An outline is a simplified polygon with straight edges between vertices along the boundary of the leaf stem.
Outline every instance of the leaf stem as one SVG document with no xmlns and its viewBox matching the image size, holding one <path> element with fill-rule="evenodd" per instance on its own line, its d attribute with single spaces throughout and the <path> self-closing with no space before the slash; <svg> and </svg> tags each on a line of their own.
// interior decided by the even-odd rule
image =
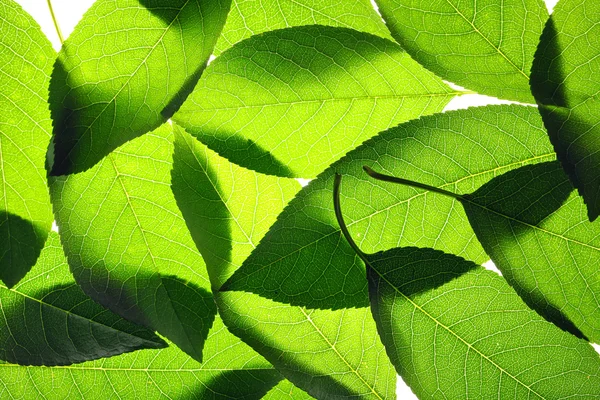
<svg viewBox="0 0 600 400">
<path fill-rule="evenodd" d="M 335 175 L 333 195 L 334 204 L 334 208 L 337 221 L 344 236 L 347 241 L 352 248 L 363 261 L 367 262 L 366 258 L 366 254 L 360 249 L 351 236 L 345 223 L 341 209 L 340 198 L 340 189 L 342 177 L 341 175 L 336 173 Z"/>
<path fill-rule="evenodd" d="M 64 39 L 62 33 L 55 15 L 51 1 L 52 0 L 47 0 L 48 7 L 54 24 L 61 46 L 64 42 Z"/>
<path fill-rule="evenodd" d="M 363 166 L 363 170 L 370 176 L 375 179 L 388 182 L 397 183 L 402 185 L 406 185 L 414 188 L 418 188 L 437 193 L 451 198 L 462 202 L 465 198 L 463 196 L 446 190 L 421 183 L 405 179 L 383 174 L 377 172 L 367 166 Z"/>
</svg>

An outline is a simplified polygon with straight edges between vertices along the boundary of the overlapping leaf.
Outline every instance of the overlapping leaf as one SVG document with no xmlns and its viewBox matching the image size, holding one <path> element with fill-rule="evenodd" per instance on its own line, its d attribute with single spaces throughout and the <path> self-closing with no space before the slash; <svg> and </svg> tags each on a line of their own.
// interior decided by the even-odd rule
<svg viewBox="0 0 600 400">
<path fill-rule="evenodd" d="M 399 246 L 431 247 L 459 255 L 479 263 L 488 260 L 476 238 L 461 207 L 453 200 L 409 188 L 366 179 L 362 167 L 368 165 L 385 172 L 461 193 L 470 193 L 494 176 L 526 164 L 555 159 L 537 110 L 531 107 L 515 106 L 491 106 L 425 117 L 389 130 L 368 141 L 329 168 L 299 194 L 283 212 L 262 242 L 224 286 L 225 290 L 245 290 L 282 302 L 316 308 L 343 308 L 353 306 L 367 306 L 367 290 L 364 267 L 356 255 L 343 241 L 332 209 L 326 206 L 331 201 L 334 172 L 344 173 L 347 183 L 341 196 L 348 197 L 347 218 L 352 234 L 367 252 Z"/>
<path fill-rule="evenodd" d="M 152 332 L 123 320 L 97 304 L 87 297 L 75 283 L 69 269 L 57 234 L 51 231 L 46 245 L 37 262 L 25 279 L 11 289 L 0 285 L 0 312 L 2 316 L 0 327 L 0 359 L 6 361 L 23 365 L 64 365 L 117 355 L 122 353 L 144 348 L 157 348 L 166 347 L 165 343 Z"/>
<path fill-rule="evenodd" d="M 395 373 L 379 340 L 374 323 L 367 308 L 334 311 L 314 310 L 277 303 L 253 294 L 241 292 L 228 292 L 217 295 L 220 313 L 231 330 L 264 356 L 290 381 L 317 398 L 340 398 L 358 396 L 365 398 L 393 398 L 395 391 Z M 173 190 L 194 237 L 206 260 L 214 287 L 218 286 L 239 266 L 261 239 L 278 214 L 297 189 L 297 183 L 287 179 L 260 175 L 227 162 L 181 131 L 177 138 L 173 174 Z"/>
<path fill-rule="evenodd" d="M 480 241 L 498 268 L 529 305 L 560 326 L 596 342 L 600 341 L 600 305 L 598 297 L 600 290 L 600 275 L 598 271 L 600 260 L 600 224 L 587 222 L 585 206 L 558 164 L 553 162 L 523 167 L 496 178 L 466 197 L 463 203 L 473 227 Z"/>
<path fill-rule="evenodd" d="M 544 320 L 525 305 L 500 276 L 459 257 L 428 248 L 404 247 L 368 255 L 362 252 L 349 233 L 343 219 L 339 195 L 341 175 L 335 175 L 334 190 L 336 217 L 347 241 L 366 264 L 372 313 L 389 356 L 396 368 L 417 395 L 422 398 L 516 398 L 563 399 L 582 396 L 592 397 L 600 391 L 600 358 L 592 347 Z"/>
<path fill-rule="evenodd" d="M 121 316 L 158 331 L 200 361 L 203 344 L 216 312 L 204 263 L 197 251 L 170 188 L 173 146 L 172 126 L 165 124 L 153 133 L 147 134 L 124 145 L 86 172 L 52 179 L 51 193 L 61 237 L 71 269 L 78 283 L 88 295 Z"/>
<path fill-rule="evenodd" d="M 236 43 L 253 35 L 268 31 L 289 27 L 315 24 L 349 28 L 387 38 L 391 38 L 390 34 L 385 25 L 368 0 L 345 0 L 341 2 L 337 0 L 233 0 L 231 9 L 221 36 L 217 43 L 215 53 L 219 54 Z"/>
<path fill-rule="evenodd" d="M 110 358 L 63 367 L 44 368 L 0 363 L 0 398 L 6 398 L 90 399 L 98 400 L 131 398 L 156 399 L 243 399 L 250 400 L 259 399 L 282 379 L 281 375 L 266 361 L 229 332 L 217 317 L 206 342 L 204 363 L 200 364 L 174 346 L 159 350 L 143 350 Z"/>
<path fill-rule="evenodd" d="M 593 398 L 600 392 L 600 358 L 590 345 L 553 325 L 528 308 L 501 277 L 461 258 L 430 249 L 398 248 L 381 253 L 367 256 L 369 261 L 368 273 L 372 310 L 388 354 L 398 371 L 416 394 L 422 398 L 442 398 L 461 399 L 484 398 L 542 399 Z"/>
<path fill-rule="evenodd" d="M 47 102 L 49 79 L 53 62 L 56 55 L 37 23 L 12 0 L 7 0 L 0 3 L 0 208 L 0 279 L 9 287 L 15 285 L 33 266 L 43 247 L 53 219 L 49 199 L 44 165 L 46 150 L 50 141 L 51 125 Z"/>
<path fill-rule="evenodd" d="M 375 0 L 392 34 L 405 49 L 419 62 L 442 77 L 463 86 L 492 96 L 525 102 L 533 102 L 529 87 L 529 77 L 534 53 L 548 15 L 546 7 L 542 0 L 498 0 L 468 1 L 446 0 Z"/>
<path fill-rule="evenodd" d="M 279 384 L 269 391 L 263 398 L 265 400 L 293 400 L 312 399 L 313 397 L 309 395 L 295 386 L 287 380 L 282 380 Z"/>
<path fill-rule="evenodd" d="M 60 53 L 52 75 L 51 90 L 52 117 L 54 121 L 55 143 L 53 175 L 61 175 L 86 170 L 119 145 L 159 126 L 176 111 L 192 89 L 202 72 L 223 27 L 231 0 L 98 0 L 88 11 L 64 45 Z"/>
<path fill-rule="evenodd" d="M 531 89 L 537 101 L 545 124 L 560 161 L 574 185 L 579 191 L 588 207 L 589 220 L 595 220 L 600 213 L 600 176 L 597 172 L 600 167 L 600 129 L 597 124 L 600 119 L 599 82 L 596 78 L 600 73 L 600 9 L 596 1 L 578 0 L 561 0 L 557 5 L 544 30 L 533 64 L 531 80 Z"/>
<path fill-rule="evenodd" d="M 173 118 L 211 148 L 237 164 L 265 173 L 281 176 L 311 178 L 351 149 L 378 132 L 404 121 L 440 111 L 457 93 L 415 62 L 398 46 L 391 41 L 349 29 L 319 26 L 306 26 L 265 33 L 238 44 L 218 58 L 209 66 L 188 100 Z"/>
</svg>

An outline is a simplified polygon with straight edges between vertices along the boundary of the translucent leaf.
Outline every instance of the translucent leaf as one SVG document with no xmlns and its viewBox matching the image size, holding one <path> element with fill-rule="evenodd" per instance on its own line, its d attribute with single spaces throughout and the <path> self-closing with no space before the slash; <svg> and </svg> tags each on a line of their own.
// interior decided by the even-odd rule
<svg viewBox="0 0 600 400">
<path fill-rule="evenodd" d="M 394 398 L 396 376 L 376 332 L 376 328 L 367 308 L 335 311 L 313 310 L 276 303 L 252 294 L 240 292 L 229 292 L 217 295 L 220 314 L 232 331 L 265 357 L 290 381 L 316 398 L 336 398 L 362 395 L 366 398 Z M 256 246 L 287 202 L 298 189 L 298 183 L 288 179 L 262 175 L 234 165 L 221 158 L 181 130 L 177 135 L 173 174 L 173 190 L 198 246 L 206 260 L 213 284 L 217 286 L 233 272 Z"/>
<path fill-rule="evenodd" d="M 63 367 L 27 367 L 0 362 L 0 398 L 21 398 L 79 399 L 94 400 L 141 398 L 146 399 L 235 399 L 258 400 L 282 379 L 281 375 L 266 361 L 238 339 L 229 333 L 217 316 L 205 344 L 205 362 L 201 364 L 191 358 L 174 346 L 159 350 L 143 350 L 110 358 Z"/>
<path fill-rule="evenodd" d="M 309 395 L 305 392 L 293 385 L 290 381 L 286 380 L 282 380 L 279 384 L 269 391 L 263 398 L 265 400 L 292 400 L 313 399 L 313 397 Z"/>
<path fill-rule="evenodd" d="M 306 26 L 265 33 L 238 44 L 217 59 L 209 66 L 188 100 L 174 118 L 180 124 L 215 151 L 239 165 L 264 173 L 290 177 L 311 178 L 347 152 L 378 132 L 404 121 L 440 111 L 457 93 L 411 59 L 399 46 L 388 40 L 348 29 L 318 26 Z"/>
<path fill-rule="evenodd" d="M 546 6 L 542 0 L 485 0 L 481 1 L 435 0 L 428 1 L 416 0 L 375 0 L 394 37 L 417 61 L 443 78 L 483 94 L 529 103 L 533 102 L 529 87 L 529 77 L 534 53 L 548 15 Z"/>
<path fill-rule="evenodd" d="M 336 175 L 334 186 L 334 198 L 336 214 L 340 227 L 348 243 L 366 264 L 371 309 L 387 352 L 397 371 L 420 398 L 468 399 L 473 398 L 551 398 L 561 399 L 595 394 L 600 390 L 600 358 L 591 346 L 550 324 L 526 306 L 500 276 L 462 258 L 429 248 L 404 247 L 371 254 L 363 253 L 350 235 L 343 219 L 339 194 L 341 175 Z"/>
<path fill-rule="evenodd" d="M 166 347 L 165 343 L 152 332 L 123 320 L 97 304 L 87 297 L 75 283 L 69 269 L 57 233 L 51 232 L 37 263 L 23 281 L 10 289 L 0 285 L 0 312 L 2 316 L 0 327 L 0 359 L 13 363 L 24 365 L 64 365 L 117 355 L 122 353 L 145 348 L 157 348 Z"/>
<path fill-rule="evenodd" d="M 349 229 L 365 251 L 374 251 L 399 246 L 433 247 L 443 251 L 455 253 L 478 263 L 486 262 L 487 257 L 477 240 L 461 207 L 451 199 L 406 187 L 367 179 L 362 167 L 366 165 L 387 173 L 461 193 L 470 193 L 493 177 L 521 165 L 554 159 L 554 154 L 536 108 L 512 105 L 484 107 L 429 116 L 393 128 L 368 141 L 333 165 L 301 191 L 283 212 L 258 247 L 224 286 L 223 290 L 244 290 L 282 302 L 314 308 L 366 307 L 368 303 L 365 271 L 362 262 L 346 244 L 340 234 L 331 203 L 334 172 L 344 173 L 346 182 L 341 196 L 349 202 L 346 213 Z"/>
<path fill-rule="evenodd" d="M 600 10 L 596 1 L 580 0 L 561 0 L 557 5 L 544 30 L 533 64 L 531 80 L 531 89 L 538 103 L 541 114 L 559 159 L 572 182 L 582 196 L 588 208 L 588 216 L 591 221 L 595 220 L 600 213 L 600 176 L 597 172 L 600 167 L 600 147 L 598 121 L 600 117 L 600 101 L 597 96 L 600 86 L 596 78 L 600 73 Z"/>
<path fill-rule="evenodd" d="M 197 251 L 170 188 L 173 146 L 172 126 L 166 124 L 154 132 L 147 134 L 124 145 L 110 154 L 98 164 L 86 172 L 54 178 L 51 183 L 51 193 L 60 234 L 71 269 L 77 282 L 89 296 L 121 316 L 158 331 L 195 358 L 201 360 L 203 344 L 216 312 L 204 263 Z"/>
<path fill-rule="evenodd" d="M 349 28 L 369 33 L 385 38 L 391 38 L 390 34 L 385 25 L 368 0 L 346 0 L 342 2 L 335 0 L 233 0 L 231 9 L 221 36 L 217 43 L 215 53 L 219 54 L 236 43 L 253 35 L 268 31 L 289 27 L 315 24 Z"/>
<path fill-rule="evenodd" d="M 494 273 L 456 256 L 425 248 L 399 248 L 367 256 L 369 287 L 373 315 L 389 356 L 399 373 L 420 398 L 477 399 L 489 398 L 516 399 L 541 399 L 594 398 L 600 391 L 600 358 L 590 345 L 551 324 L 529 309 L 501 277 Z"/>
<path fill-rule="evenodd" d="M 600 291 L 600 276 L 597 271 L 600 260 L 600 224 L 588 222 L 585 206 L 557 162 L 552 162 L 522 167 L 495 178 L 472 194 L 465 196 L 463 204 L 474 230 L 483 246 L 503 275 L 529 305 L 563 328 L 596 342 L 600 342 L 600 303 L 597 295 Z"/>
<path fill-rule="evenodd" d="M 47 102 L 50 73 L 56 54 L 36 23 L 21 7 L 11 0 L 5 0 L 0 5 L 0 124 L 0 279 L 9 287 L 15 285 L 34 265 L 44 245 L 53 220 L 44 166 L 46 151 L 50 141 L 51 125 Z"/>
<path fill-rule="evenodd" d="M 61 50 L 52 75 L 51 90 L 51 105 L 55 136 L 53 176 L 83 171 L 91 167 L 111 151 L 127 141 L 156 128 L 167 120 L 179 107 L 193 88 L 201 74 L 223 27 L 231 0 L 98 0 L 86 13 Z"/>
</svg>

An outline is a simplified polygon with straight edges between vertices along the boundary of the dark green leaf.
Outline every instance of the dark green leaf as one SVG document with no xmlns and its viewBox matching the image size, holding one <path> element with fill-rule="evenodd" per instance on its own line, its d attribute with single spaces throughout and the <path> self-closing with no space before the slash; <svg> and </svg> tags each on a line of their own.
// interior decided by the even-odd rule
<svg viewBox="0 0 600 400">
<path fill-rule="evenodd" d="M 65 365 L 117 355 L 122 353 L 144 348 L 157 348 L 166 347 L 165 343 L 152 332 L 124 320 L 100 306 L 87 297 L 75 283 L 71 274 L 57 234 L 51 231 L 46 245 L 36 264 L 24 280 L 11 289 L 0 285 L 0 311 L 2 318 L 0 325 L 0 359 L 13 363 L 24 365 Z"/>
<path fill-rule="evenodd" d="M 391 39 L 390 33 L 381 19 L 372 6 L 369 0 L 311 0 L 233 0 L 231 11 L 228 16 L 223 32 L 217 44 L 215 53 L 219 54 L 236 43 L 253 35 L 268 31 L 289 27 L 315 24 L 340 27 L 345 27 Z"/>
<path fill-rule="evenodd" d="M 343 241 L 330 204 L 334 172 L 344 173 L 347 183 L 341 196 L 348 197 L 347 218 L 350 231 L 364 249 L 374 251 L 399 246 L 433 247 L 446 252 L 452 252 L 479 263 L 485 262 L 487 257 L 476 238 L 461 207 L 453 200 L 409 188 L 366 179 L 362 167 L 368 165 L 385 172 L 461 193 L 470 193 L 493 177 L 521 165 L 554 159 L 554 153 L 536 109 L 532 107 L 512 106 L 492 106 L 429 116 L 391 129 L 368 141 L 331 167 L 305 188 L 284 211 L 257 248 L 223 287 L 227 290 L 245 290 L 279 301 L 314 308 L 343 308 L 353 306 L 368 306 L 367 289 L 363 264 Z"/>
<path fill-rule="evenodd" d="M 193 88 L 201 74 L 223 27 L 231 0 L 98 0 L 88 11 L 64 45 L 56 63 L 51 82 L 51 105 L 55 136 L 55 154 L 52 175 L 59 175 L 83 171 L 91 167 L 111 151 L 127 141 L 156 128 L 167 120 L 179 107 Z"/>
<path fill-rule="evenodd" d="M 201 365 L 174 346 L 159 350 L 144 350 L 96 361 L 64 367 L 27 367 L 0 362 L 0 397 L 20 399 L 42 398 L 71 400 L 76 399 L 88 400 L 125 399 L 200 399 L 204 400 L 231 399 L 258 400 L 282 379 L 281 375 L 266 361 L 229 332 L 217 316 L 205 344 L 205 362 Z"/>
<path fill-rule="evenodd" d="M 221 315 L 233 332 L 262 354 L 290 381 L 317 398 L 341 398 L 351 396 L 363 396 L 367 398 L 393 398 L 395 390 L 395 374 L 376 332 L 376 328 L 367 308 L 335 311 L 313 310 L 276 303 L 253 294 L 229 292 L 217 296 Z M 279 213 L 299 188 L 293 180 L 264 175 L 238 167 L 221 158 L 184 132 L 177 133 L 173 173 L 173 190 L 198 246 L 205 258 L 213 285 L 217 287 L 238 267 L 262 238 Z"/>
<path fill-rule="evenodd" d="M 588 216 L 591 221 L 595 220 L 600 213 L 600 175 L 597 171 L 600 167 L 600 129 L 597 124 L 600 117 L 600 101 L 597 96 L 600 88 L 597 77 L 600 73 L 600 10 L 596 1 L 582 0 L 561 0 L 557 5 L 544 30 L 533 64 L 531 80 L 531 89 L 538 103 L 544 122 L 561 163 L 574 185 L 579 191 L 588 207 Z"/>
<path fill-rule="evenodd" d="M 318 26 L 306 26 L 270 32 L 249 39 L 233 47 L 210 65 L 188 100 L 174 118 L 180 124 L 215 151 L 237 164 L 265 173 L 290 177 L 311 178 L 347 152 L 378 132 L 404 121 L 440 111 L 457 93 L 411 59 L 399 46 L 388 40 L 348 29 Z"/>
<path fill-rule="evenodd" d="M 375 0 L 392 34 L 398 41 L 416 60 L 442 77 L 463 86 L 492 96 L 525 102 L 533 102 L 529 87 L 529 76 L 534 52 L 548 14 L 543 0 L 497 0 L 469 1 L 447 0 Z"/>
<path fill-rule="evenodd" d="M 44 245 L 53 220 L 44 166 L 46 151 L 50 141 L 51 125 L 47 102 L 50 73 L 56 54 L 36 23 L 21 7 L 11 0 L 5 0 L 0 3 L 0 198 L 0 279 L 9 287 L 15 285 L 34 265 Z"/>
<path fill-rule="evenodd" d="M 600 276 L 597 271 L 600 260 L 600 224 L 587 222 L 586 208 L 557 162 L 522 167 L 494 179 L 470 195 L 465 196 L 464 206 L 472 226 L 484 248 L 509 282 L 530 306 L 558 325 L 580 336 L 585 336 L 595 342 L 600 342 L 600 303 L 597 295 L 600 291 Z"/>
<path fill-rule="evenodd" d="M 197 251 L 170 188 L 173 146 L 172 126 L 166 124 L 154 132 L 131 141 L 110 154 L 98 164 L 86 172 L 52 179 L 51 193 L 60 232 L 70 266 L 77 282 L 88 295 L 121 316 L 158 331 L 196 359 L 201 360 L 203 344 L 216 312 L 204 263 Z"/>
</svg>

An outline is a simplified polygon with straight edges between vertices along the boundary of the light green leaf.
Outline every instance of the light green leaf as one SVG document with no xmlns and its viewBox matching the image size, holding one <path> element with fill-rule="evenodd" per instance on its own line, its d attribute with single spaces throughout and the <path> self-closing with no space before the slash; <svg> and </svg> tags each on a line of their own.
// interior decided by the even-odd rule
<svg viewBox="0 0 600 400">
<path fill-rule="evenodd" d="M 597 295 L 600 291 L 600 276 L 598 272 L 600 261 L 600 224 L 587 222 L 586 208 L 557 162 L 522 167 L 494 179 L 470 195 L 465 196 L 462 202 L 475 232 L 483 246 L 503 275 L 530 306 L 537 310 L 548 319 L 580 336 L 584 335 L 593 342 L 600 342 L 600 303 Z"/>
<path fill-rule="evenodd" d="M 600 213 L 600 176 L 597 172 L 600 167 L 600 130 L 598 123 L 600 116 L 600 101 L 598 97 L 600 86 L 596 78 L 600 73 L 600 10 L 596 1 L 582 0 L 561 0 L 557 5 L 544 30 L 533 64 L 531 80 L 531 89 L 537 101 L 546 127 L 563 167 L 583 198 L 588 208 L 588 216 L 591 221 L 595 220 Z"/>
<path fill-rule="evenodd" d="M 335 311 L 313 310 L 276 303 L 253 294 L 229 292 L 217 296 L 221 316 L 233 332 L 261 353 L 290 381 L 317 398 L 340 398 L 362 396 L 366 398 L 394 398 L 396 376 L 377 335 L 375 326 L 367 308 Z M 173 190 L 192 233 L 205 259 L 214 287 L 218 287 L 242 262 L 262 238 L 279 213 L 298 189 L 297 181 L 264 175 L 238 167 L 221 158 L 181 130 L 177 134 L 173 173 Z"/>
<path fill-rule="evenodd" d="M 223 27 L 231 0 L 98 0 L 88 11 L 64 45 L 56 63 L 51 82 L 51 105 L 55 136 L 53 176 L 83 171 L 91 167 L 111 151 L 128 141 L 161 125 L 176 111 L 194 87 L 202 72 Z"/>
<path fill-rule="evenodd" d="M 157 348 L 166 347 L 165 343 L 152 332 L 124 320 L 100 306 L 87 297 L 75 283 L 71 274 L 57 234 L 52 231 L 37 262 L 25 279 L 11 289 L 0 284 L 0 359 L 13 363 L 24 365 L 66 365 L 115 355 L 144 348 Z"/>
<path fill-rule="evenodd" d="M 159 350 L 143 350 L 110 358 L 63 367 L 26 367 L 0 362 L 0 398 L 35 399 L 39 398 L 100 400 L 115 399 L 241 399 L 250 400 L 259 399 L 282 379 L 281 375 L 266 361 L 229 332 L 217 316 L 206 343 L 204 363 L 200 364 L 174 346 Z"/>
<path fill-rule="evenodd" d="M 257 248 L 224 286 L 224 290 L 245 290 L 282 302 L 314 308 L 341 308 L 368 305 L 365 271 L 362 262 L 346 244 L 340 234 L 331 203 L 334 172 L 344 173 L 347 182 L 341 195 L 349 202 L 346 215 L 350 231 L 365 251 L 374 251 L 399 246 L 433 247 L 443 251 L 455 253 L 478 263 L 486 262 L 487 257 L 477 240 L 461 207 L 454 200 L 409 188 L 368 179 L 362 169 L 365 164 L 378 170 L 460 193 L 470 193 L 493 177 L 521 165 L 554 159 L 554 153 L 535 107 L 509 106 L 490 106 L 429 116 L 391 129 L 368 141 L 329 168 L 300 192 L 281 215 Z"/>
<path fill-rule="evenodd" d="M 217 43 L 215 53 L 218 55 L 236 43 L 251 36 L 264 32 L 288 27 L 317 24 L 322 25 L 348 28 L 376 35 L 385 38 L 391 39 L 390 33 L 381 19 L 372 6 L 369 0 L 346 0 L 342 2 L 335 0 L 233 0 L 231 9 L 221 36 Z"/>
<path fill-rule="evenodd" d="M 47 102 L 50 73 L 56 54 L 36 23 L 21 7 L 11 0 L 5 0 L 0 3 L 0 195 L 0 279 L 9 287 L 15 285 L 34 265 L 44 245 L 53 220 L 44 166 L 46 151 L 50 141 L 51 125 Z"/>
<path fill-rule="evenodd" d="M 600 391 L 600 358 L 590 345 L 551 324 L 527 307 L 502 278 L 494 273 L 458 257 L 430 249 L 420 248 L 398 248 L 381 253 L 367 256 L 369 262 L 368 273 L 372 312 L 389 356 L 399 373 L 420 398 L 449 399 L 544 399 L 595 398 Z"/>
<path fill-rule="evenodd" d="M 179 127 L 175 126 L 175 149 L 172 176 L 172 189 L 193 238 L 205 261 L 213 287 L 217 289 L 225 282 L 242 263 L 274 221 L 279 212 L 300 189 L 300 185 L 295 180 L 264 175 L 239 167 L 222 158 L 192 137 Z"/>
<path fill-rule="evenodd" d="M 420 0 L 375 0 L 394 37 L 418 62 L 445 79 L 483 94 L 529 103 L 533 102 L 529 87 L 529 77 L 534 53 L 548 15 L 544 0 L 483 0 L 477 1 L 439 0 L 424 1 Z"/>
<path fill-rule="evenodd" d="M 397 371 L 420 398 L 460 399 L 485 398 L 543 399 L 590 398 L 600 392 L 600 358 L 591 346 L 547 322 L 526 306 L 500 276 L 462 258 L 433 249 L 409 247 L 392 249 L 374 254 L 364 254 L 350 235 L 343 219 L 339 195 L 341 175 L 335 175 L 334 190 L 336 217 L 347 241 L 366 264 L 371 309 L 387 352 Z"/>
<path fill-rule="evenodd" d="M 196 249 L 170 188 L 173 146 L 172 126 L 166 124 L 154 132 L 133 140 L 110 154 L 87 172 L 51 179 L 51 194 L 61 237 L 70 266 L 77 282 L 88 295 L 106 307 L 124 317 L 161 333 L 196 359 L 201 360 L 203 344 L 216 312 L 204 263 Z"/>
<path fill-rule="evenodd" d="M 173 118 L 180 124 L 215 151 L 239 165 L 264 173 L 290 177 L 311 178 L 347 152 L 378 132 L 404 121 L 440 111 L 457 93 L 411 59 L 399 46 L 388 40 L 348 29 L 319 26 L 305 26 L 265 33 L 238 44 L 218 58 L 209 66 L 188 100 Z"/>
</svg>

